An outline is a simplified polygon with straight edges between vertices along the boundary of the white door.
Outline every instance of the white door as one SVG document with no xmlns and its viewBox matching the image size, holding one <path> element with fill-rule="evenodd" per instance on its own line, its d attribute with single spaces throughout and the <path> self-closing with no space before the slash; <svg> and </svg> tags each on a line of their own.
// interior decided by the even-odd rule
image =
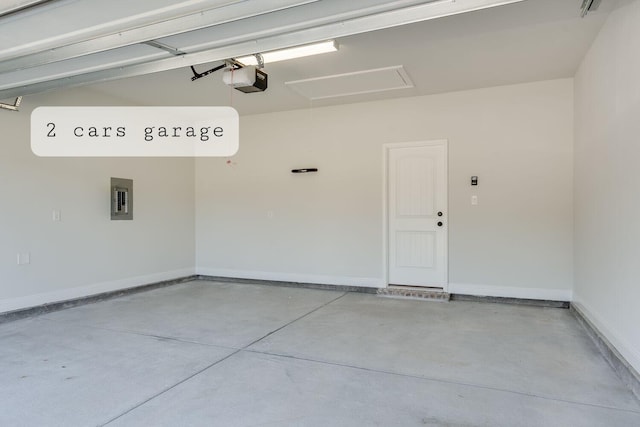
<svg viewBox="0 0 640 427">
<path fill-rule="evenodd" d="M 388 284 L 395 285 L 439 287 L 447 291 L 448 262 L 447 257 L 448 237 L 447 226 L 447 141 L 434 141 L 414 144 L 393 144 L 388 146 L 386 152 L 387 169 L 388 231 Z"/>
</svg>

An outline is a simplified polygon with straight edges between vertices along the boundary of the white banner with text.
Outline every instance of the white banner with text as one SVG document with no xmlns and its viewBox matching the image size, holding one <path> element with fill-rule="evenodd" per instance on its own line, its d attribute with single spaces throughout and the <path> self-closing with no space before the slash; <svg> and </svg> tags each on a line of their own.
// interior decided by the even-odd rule
<svg viewBox="0 0 640 427">
<path fill-rule="evenodd" d="M 231 157 L 239 150 L 239 115 L 233 107 L 38 107 L 31 113 L 31 147 L 34 154 L 43 157 Z"/>
</svg>

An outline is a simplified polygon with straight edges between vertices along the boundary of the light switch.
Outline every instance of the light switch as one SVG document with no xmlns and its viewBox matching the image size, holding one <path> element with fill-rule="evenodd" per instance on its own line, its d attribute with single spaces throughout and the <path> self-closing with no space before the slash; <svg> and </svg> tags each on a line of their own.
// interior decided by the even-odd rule
<svg viewBox="0 0 640 427">
<path fill-rule="evenodd" d="M 17 256 L 17 264 L 19 265 L 23 265 L 30 264 L 30 253 L 28 252 L 24 253 L 18 253 Z"/>
<path fill-rule="evenodd" d="M 56 222 L 61 221 L 61 212 L 58 210 L 53 210 L 52 213 L 52 220 Z"/>
<path fill-rule="evenodd" d="M 476 195 L 472 195 L 471 198 L 471 204 L 473 205 L 477 205 L 478 203 L 478 196 Z"/>
</svg>

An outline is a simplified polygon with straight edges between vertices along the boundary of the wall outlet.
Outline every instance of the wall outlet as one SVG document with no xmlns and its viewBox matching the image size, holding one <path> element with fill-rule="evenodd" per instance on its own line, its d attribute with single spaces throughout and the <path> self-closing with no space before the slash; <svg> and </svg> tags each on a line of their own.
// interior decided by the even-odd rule
<svg viewBox="0 0 640 427">
<path fill-rule="evenodd" d="M 28 252 L 24 253 L 18 253 L 17 256 L 17 264 L 20 265 L 25 265 L 30 264 L 30 253 Z"/>
<path fill-rule="evenodd" d="M 478 197 L 477 195 L 473 195 L 472 197 L 471 195 L 471 205 L 478 205 Z"/>
</svg>

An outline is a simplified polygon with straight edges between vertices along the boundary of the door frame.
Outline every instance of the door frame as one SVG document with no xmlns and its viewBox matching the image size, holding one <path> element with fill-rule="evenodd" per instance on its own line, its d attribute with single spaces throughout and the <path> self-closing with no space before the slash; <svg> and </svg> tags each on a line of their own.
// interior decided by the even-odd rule
<svg viewBox="0 0 640 427">
<path fill-rule="evenodd" d="M 448 143 L 447 139 L 392 143 L 384 143 L 382 147 L 383 153 L 382 203 L 383 248 L 383 288 L 389 287 L 389 234 L 388 202 L 389 198 L 389 163 L 388 165 L 390 149 L 401 148 L 407 148 L 429 146 L 443 146 L 445 152 L 446 184 L 445 195 L 448 226 L 447 225 L 445 248 L 446 256 L 444 292 L 448 292 L 449 286 L 449 231 L 450 227 L 449 194 L 449 179 L 448 172 L 449 168 Z"/>
</svg>

